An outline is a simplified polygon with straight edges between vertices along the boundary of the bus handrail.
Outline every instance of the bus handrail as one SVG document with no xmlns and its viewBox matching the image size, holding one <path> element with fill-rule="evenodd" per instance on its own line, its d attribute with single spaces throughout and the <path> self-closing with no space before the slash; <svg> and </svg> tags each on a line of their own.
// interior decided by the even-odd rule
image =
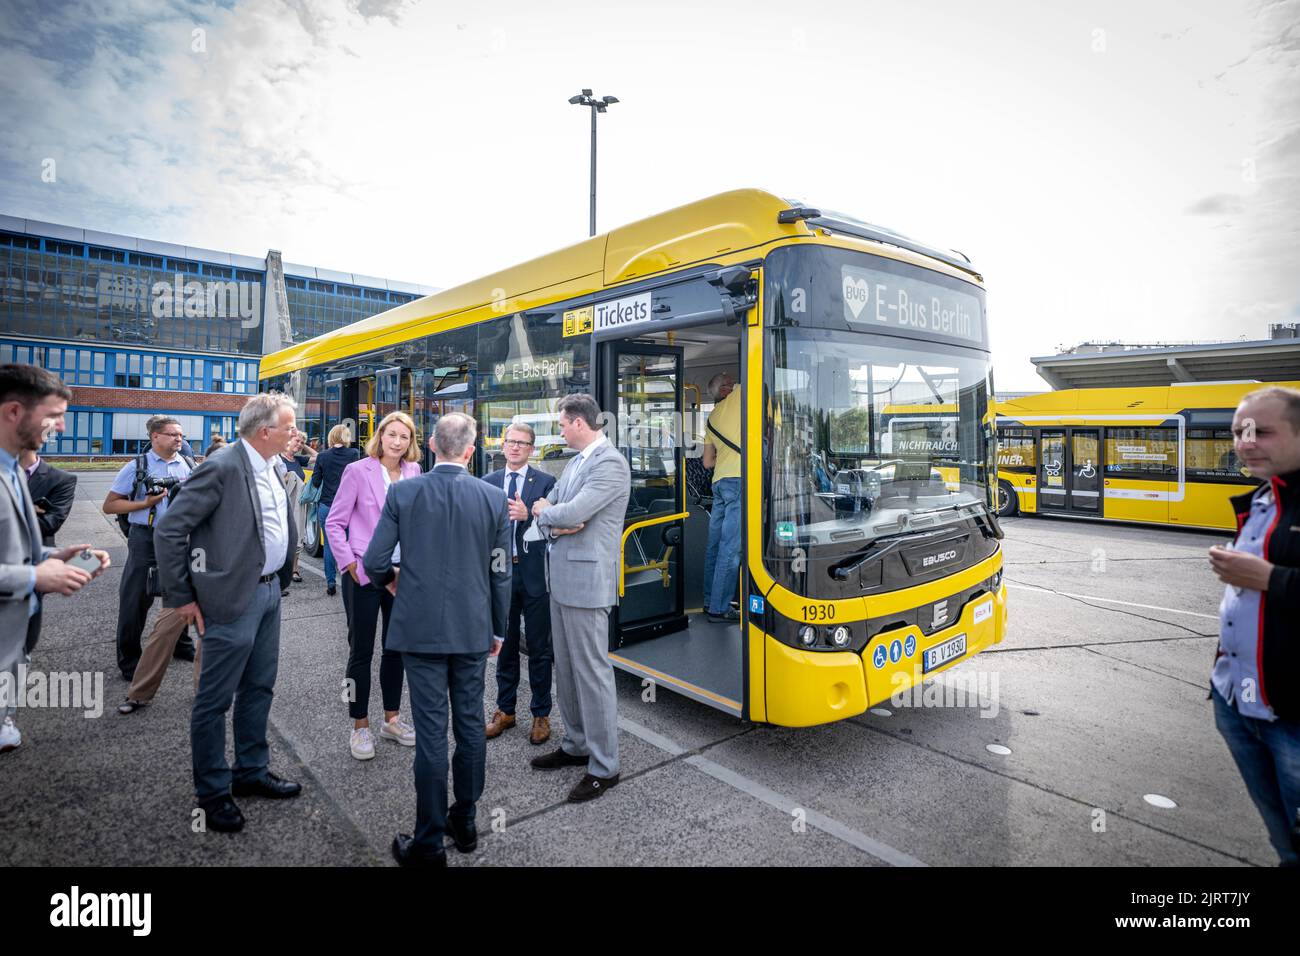
<svg viewBox="0 0 1300 956">
<path fill-rule="evenodd" d="M 625 528 L 622 536 L 619 556 L 620 560 L 618 593 L 620 597 L 624 596 L 625 588 L 625 572 L 626 568 L 623 557 L 627 542 L 632 532 L 642 528 L 689 518 L 689 512 L 684 511 L 676 514 L 659 516 L 635 522 Z"/>
</svg>

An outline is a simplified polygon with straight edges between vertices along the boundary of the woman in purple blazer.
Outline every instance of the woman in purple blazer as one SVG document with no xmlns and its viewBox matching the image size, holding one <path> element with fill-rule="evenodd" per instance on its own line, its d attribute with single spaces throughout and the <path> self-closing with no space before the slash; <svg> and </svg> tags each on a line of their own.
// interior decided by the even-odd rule
<svg viewBox="0 0 1300 956">
<path fill-rule="evenodd" d="M 413 420 L 402 411 L 386 415 L 365 447 L 366 456 L 345 467 L 325 523 L 326 541 L 341 571 L 349 629 L 349 655 L 346 674 L 349 690 L 349 714 L 355 724 L 350 736 L 350 753 L 360 761 L 375 757 L 375 743 L 369 727 L 368 707 L 376 625 L 381 611 L 383 615 L 380 681 L 384 718 L 378 735 L 408 747 L 415 744 L 415 729 L 399 717 L 403 678 L 401 654 L 386 648 L 394 596 L 386 589 L 369 581 L 361 560 L 372 537 L 391 483 L 420 475 Z M 400 546 L 393 554 L 393 565 L 400 565 Z"/>
</svg>

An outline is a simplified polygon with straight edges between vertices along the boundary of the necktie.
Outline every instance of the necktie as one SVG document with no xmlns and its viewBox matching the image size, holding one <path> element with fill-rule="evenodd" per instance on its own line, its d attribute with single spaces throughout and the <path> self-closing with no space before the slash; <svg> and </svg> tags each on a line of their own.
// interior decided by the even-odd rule
<svg viewBox="0 0 1300 956">
<path fill-rule="evenodd" d="M 509 476 L 510 484 L 507 493 L 509 499 L 513 501 L 517 492 L 517 481 L 519 477 L 519 472 L 511 472 Z M 513 519 L 511 523 L 512 531 L 512 555 L 517 556 L 518 552 L 518 542 L 517 538 L 518 528 L 518 522 Z"/>
</svg>

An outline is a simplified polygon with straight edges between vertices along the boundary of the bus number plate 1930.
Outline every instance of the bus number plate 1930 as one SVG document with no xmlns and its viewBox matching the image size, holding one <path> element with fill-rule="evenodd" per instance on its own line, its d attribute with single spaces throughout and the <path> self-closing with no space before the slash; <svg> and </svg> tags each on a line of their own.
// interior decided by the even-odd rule
<svg viewBox="0 0 1300 956">
<path fill-rule="evenodd" d="M 826 621 L 833 620 L 835 616 L 835 606 L 832 604 L 813 604 L 802 607 L 803 616 L 805 621 Z"/>
<path fill-rule="evenodd" d="M 923 673 L 926 673 L 951 661 L 965 654 L 967 639 L 966 634 L 960 634 L 952 638 L 924 651 L 923 660 Z"/>
</svg>

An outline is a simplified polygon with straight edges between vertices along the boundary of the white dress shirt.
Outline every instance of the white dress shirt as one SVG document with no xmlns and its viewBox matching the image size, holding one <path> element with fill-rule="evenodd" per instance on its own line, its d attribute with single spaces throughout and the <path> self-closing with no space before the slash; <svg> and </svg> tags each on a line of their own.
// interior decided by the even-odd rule
<svg viewBox="0 0 1300 956">
<path fill-rule="evenodd" d="M 260 576 L 268 575 L 282 568 L 288 556 L 288 526 L 287 495 L 272 460 L 264 458 L 245 440 L 241 438 L 240 442 L 248 458 L 254 474 L 254 483 L 258 493 L 262 522 L 265 559 Z"/>
</svg>

